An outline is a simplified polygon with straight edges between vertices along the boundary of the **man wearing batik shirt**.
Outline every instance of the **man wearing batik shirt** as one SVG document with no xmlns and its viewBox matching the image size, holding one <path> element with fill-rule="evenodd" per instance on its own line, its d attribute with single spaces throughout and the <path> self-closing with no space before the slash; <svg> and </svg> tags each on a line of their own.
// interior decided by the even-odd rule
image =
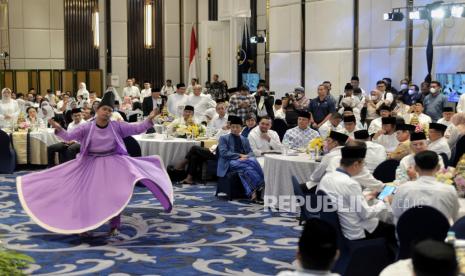
<svg viewBox="0 0 465 276">
<path fill-rule="evenodd" d="M 251 113 L 256 113 L 257 107 L 256 101 L 254 96 L 250 95 L 248 86 L 241 86 L 239 89 L 239 93 L 231 97 L 229 104 L 228 110 L 228 114 L 239 117 L 242 121 L 246 121 L 246 116 Z"/>
<path fill-rule="evenodd" d="M 298 119 L 297 126 L 291 129 L 287 130 L 284 136 L 283 140 L 283 144 L 288 146 L 293 149 L 306 148 L 308 144 L 311 140 L 320 136 L 318 132 L 314 130 L 310 127 L 311 117 L 311 113 L 304 111 L 298 111 Z"/>
</svg>

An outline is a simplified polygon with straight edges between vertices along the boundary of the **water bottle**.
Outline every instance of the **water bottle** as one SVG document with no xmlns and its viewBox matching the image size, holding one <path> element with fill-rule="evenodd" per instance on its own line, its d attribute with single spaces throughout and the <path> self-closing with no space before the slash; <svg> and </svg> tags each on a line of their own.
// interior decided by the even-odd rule
<svg viewBox="0 0 465 276">
<path fill-rule="evenodd" d="M 286 157 L 288 154 L 289 148 L 289 144 L 287 140 L 283 142 L 283 153 Z"/>
<path fill-rule="evenodd" d="M 449 231 L 448 233 L 447 231 L 447 236 L 445 240 L 446 243 L 451 245 L 454 246 L 455 246 L 456 237 L 455 232 L 451 231 Z"/>
</svg>

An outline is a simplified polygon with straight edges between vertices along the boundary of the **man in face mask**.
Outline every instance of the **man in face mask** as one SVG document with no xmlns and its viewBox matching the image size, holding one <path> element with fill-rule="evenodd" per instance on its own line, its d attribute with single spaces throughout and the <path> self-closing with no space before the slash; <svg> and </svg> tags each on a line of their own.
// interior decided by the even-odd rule
<svg viewBox="0 0 465 276">
<path fill-rule="evenodd" d="M 443 108 L 447 105 L 447 98 L 442 92 L 442 88 L 440 82 L 436 81 L 432 81 L 430 87 L 430 94 L 425 97 L 424 102 L 424 113 L 430 117 L 434 123 L 442 117 L 442 112 Z"/>
</svg>

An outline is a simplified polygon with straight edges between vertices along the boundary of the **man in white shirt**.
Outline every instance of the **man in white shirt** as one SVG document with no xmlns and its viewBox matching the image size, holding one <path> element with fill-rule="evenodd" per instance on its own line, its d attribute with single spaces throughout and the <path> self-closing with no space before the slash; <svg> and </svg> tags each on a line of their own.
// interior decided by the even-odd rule
<svg viewBox="0 0 465 276">
<path fill-rule="evenodd" d="M 273 107 L 273 111 L 274 113 L 275 119 L 280 119 L 285 120 L 286 116 L 285 117 L 285 113 L 282 107 L 282 100 L 280 99 L 276 99 Z"/>
<path fill-rule="evenodd" d="M 451 155 L 451 150 L 448 143 L 446 138 L 444 136 L 447 126 L 442 124 L 436 123 L 430 123 L 429 125 L 429 129 L 428 133 L 429 139 L 428 150 L 434 151 L 438 154 L 444 153 L 446 154 L 448 159 L 450 159 Z"/>
<path fill-rule="evenodd" d="M 205 114 L 205 113 L 207 109 L 216 107 L 216 102 L 212 100 L 210 95 L 201 94 L 202 90 L 202 86 L 200 85 L 195 85 L 193 89 L 193 94 L 189 95 L 185 104 L 193 106 L 195 111 L 194 116 L 197 121 L 200 122 L 206 121 Z"/>
<path fill-rule="evenodd" d="M 414 156 L 415 164 L 415 170 L 418 174 L 417 180 L 407 182 L 399 186 L 393 198 L 392 207 L 395 224 L 403 213 L 409 209 L 416 206 L 428 206 L 433 207 L 441 212 L 449 221 L 453 222 L 457 219 L 459 207 L 458 196 L 454 186 L 446 184 L 436 181 L 435 176 L 440 167 L 439 162 L 439 157 L 435 152 L 427 150 L 419 153 Z"/>
<path fill-rule="evenodd" d="M 180 83 L 176 85 L 177 88 L 176 93 L 173 94 L 168 97 L 167 105 L 168 112 L 176 117 L 180 117 L 184 108 L 184 107 L 187 103 L 188 96 L 186 94 L 185 96 L 186 88 L 184 83 Z"/>
<path fill-rule="evenodd" d="M 143 86 L 144 84 L 144 88 L 140 93 L 140 100 L 141 104 L 143 102 L 145 97 L 147 97 L 151 96 L 152 91 L 150 82 L 148 81 L 144 81 Z"/>
<path fill-rule="evenodd" d="M 369 205 L 362 192 L 361 186 L 354 180 L 350 177 L 357 175 L 363 170 L 366 153 L 366 144 L 360 141 L 349 141 L 341 150 L 342 157 L 340 162 L 340 166 L 336 171 L 326 174 L 318 185 L 316 190 L 322 190 L 327 194 L 336 208 L 339 218 L 342 233 L 348 240 L 371 239 L 385 237 L 390 247 L 395 247 L 397 242 L 395 236 L 395 226 L 383 222 L 379 219 L 389 214 L 390 206 L 382 201 L 377 201 L 373 204 Z"/>
<path fill-rule="evenodd" d="M 187 105 L 184 108 L 183 115 L 180 117 L 171 122 L 167 127 L 167 128 L 169 131 L 173 131 L 176 125 L 186 125 L 188 120 L 191 118 L 193 118 L 194 111 L 194 107 Z"/>
<path fill-rule="evenodd" d="M 306 187 L 302 186 L 303 191 L 306 192 L 321 181 L 322 177 L 328 172 L 331 172 L 336 169 L 329 168 L 331 163 L 339 163 L 341 156 L 340 150 L 347 141 L 349 137 L 341 132 L 331 131 L 328 137 L 325 138 L 323 150 L 325 154 L 323 156 L 321 161 L 316 168 L 310 175 L 309 180 L 306 184 Z"/>
<path fill-rule="evenodd" d="M 162 87 L 161 92 L 162 95 L 167 97 L 175 93 L 176 91 L 175 87 L 172 85 L 172 81 L 169 79 L 167 79 L 164 86 Z"/>
<path fill-rule="evenodd" d="M 198 80 L 196 78 L 192 78 L 191 81 L 190 85 L 187 87 L 186 94 L 188 95 L 192 95 L 194 92 L 194 88 L 197 84 L 198 86 Z M 202 89 L 201 87 L 201 91 L 202 93 Z"/>
<path fill-rule="evenodd" d="M 226 109 L 225 105 L 224 100 L 217 100 L 216 105 L 216 113 L 208 125 L 208 127 L 213 128 L 217 130 L 221 130 L 221 129 L 225 130 L 228 129 L 227 123 L 228 119 L 228 115 L 226 113 Z"/>
<path fill-rule="evenodd" d="M 136 86 L 134 86 L 133 79 L 129 78 L 128 80 L 127 78 L 127 87 L 124 87 L 123 90 L 123 97 L 129 96 L 132 99 L 136 98 L 139 99 L 140 97 L 140 91 L 138 87 Z"/>
<path fill-rule="evenodd" d="M 271 130 L 272 122 L 271 117 L 265 116 L 260 119 L 258 127 L 253 128 L 249 134 L 248 137 L 251 148 L 256 156 L 260 156 L 268 151 L 281 151 L 282 147 L 279 136 L 275 131 Z"/>
<path fill-rule="evenodd" d="M 404 118 L 406 123 L 414 125 L 418 125 L 419 124 L 424 127 L 431 123 L 432 121 L 431 117 L 423 113 L 424 109 L 423 104 L 421 101 L 417 101 L 413 106 L 413 110 L 414 112 L 409 114 Z"/>
<path fill-rule="evenodd" d="M 372 135 L 373 135 L 382 129 L 382 118 L 389 117 L 391 116 L 391 110 L 390 106 L 383 104 L 378 108 L 379 113 L 381 117 L 376 118 L 373 120 L 372 120 L 368 129 L 369 134 Z"/>
<path fill-rule="evenodd" d="M 96 92 L 94 91 L 90 91 L 89 96 L 89 102 L 91 106 L 95 101 L 96 101 L 100 102 L 101 100 L 101 98 L 99 98 L 96 96 Z"/>
<path fill-rule="evenodd" d="M 55 114 L 64 114 L 64 112 L 68 110 L 70 105 L 70 99 L 69 95 L 65 94 L 63 94 L 62 98 L 63 99 L 58 102 L 55 110 Z"/>
<path fill-rule="evenodd" d="M 298 267 L 296 271 L 283 271 L 278 274 L 278 276 L 337 276 L 340 274 L 331 273 L 330 271 L 338 255 L 337 233 L 333 226 L 323 220 L 312 218 L 305 223 L 298 245 L 297 257 Z"/>
<path fill-rule="evenodd" d="M 66 162 L 75 158 L 80 151 L 80 144 L 76 141 L 66 141 L 51 145 L 47 147 L 48 161 L 48 167 L 52 167 L 55 166 L 55 154 L 58 153 L 59 155 L 59 164 Z M 86 123 L 86 121 L 82 118 L 82 114 L 80 108 L 75 108 L 71 110 L 72 114 L 72 122 L 68 126 L 67 131 L 69 132 Z"/>
<path fill-rule="evenodd" d="M 344 130 L 344 128 L 341 123 L 342 121 L 342 116 L 341 114 L 337 112 L 333 112 L 328 120 L 318 128 L 318 132 L 319 132 L 321 137 L 325 138 L 328 137 L 329 133 L 332 131 L 341 132 L 341 134 Z"/>
<path fill-rule="evenodd" d="M 454 114 L 455 114 L 453 108 L 454 107 L 444 107 L 443 110 L 443 114 L 442 112 L 443 117 L 436 122 L 447 126 L 448 128 L 451 124 L 452 125 L 451 119 Z"/>
<path fill-rule="evenodd" d="M 394 117 L 384 117 L 386 118 L 382 118 L 382 129 L 377 132 L 376 133 L 373 137 L 373 141 L 383 146 L 384 147 L 386 152 L 389 153 L 393 152 L 395 150 L 399 143 L 396 136 L 396 128 L 395 130 L 396 122 L 396 118 Z"/>
<path fill-rule="evenodd" d="M 370 96 L 364 89 L 360 87 L 360 83 L 359 78 L 358 76 L 353 76 L 351 79 L 351 85 L 352 85 L 354 90 L 358 88 L 361 90 L 362 94 L 362 95 L 366 96 Z"/>
<path fill-rule="evenodd" d="M 345 116 L 343 117 L 344 125 L 344 129 L 343 133 L 347 135 L 351 138 L 353 139 L 354 137 L 354 132 L 358 130 L 359 130 L 356 125 L 356 119 L 354 115 L 348 115 L 350 116 Z"/>
<path fill-rule="evenodd" d="M 426 136 L 424 132 L 413 132 L 410 136 L 410 145 L 412 153 L 408 155 L 401 159 L 399 166 L 396 171 L 396 178 L 395 182 L 397 185 L 402 184 L 408 181 L 416 179 L 418 175 L 415 169 L 415 163 L 414 156 L 419 153 L 427 150 L 427 143 Z M 439 163 L 440 169 L 444 169 L 444 164 L 443 160 L 439 156 Z"/>
<path fill-rule="evenodd" d="M 365 160 L 366 166 L 370 173 L 373 173 L 376 167 L 381 163 L 387 159 L 386 149 L 381 145 L 370 141 L 370 137 L 367 130 L 359 130 L 354 133 L 354 139 L 365 142 L 367 146 L 367 152 Z"/>
</svg>

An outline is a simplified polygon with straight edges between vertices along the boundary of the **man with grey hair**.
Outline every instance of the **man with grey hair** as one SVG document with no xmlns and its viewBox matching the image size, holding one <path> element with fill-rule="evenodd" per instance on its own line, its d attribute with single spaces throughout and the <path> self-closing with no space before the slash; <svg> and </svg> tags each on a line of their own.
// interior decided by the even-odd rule
<svg viewBox="0 0 465 276">
<path fill-rule="evenodd" d="M 196 121 L 201 122 L 206 121 L 205 114 L 206 110 L 217 107 L 216 106 L 216 102 L 212 100 L 210 95 L 208 95 L 202 94 L 202 86 L 197 84 L 198 85 L 194 85 L 192 94 L 188 96 L 186 104 L 189 105 L 193 106 L 195 111 L 194 113 L 194 117 Z"/>
</svg>

